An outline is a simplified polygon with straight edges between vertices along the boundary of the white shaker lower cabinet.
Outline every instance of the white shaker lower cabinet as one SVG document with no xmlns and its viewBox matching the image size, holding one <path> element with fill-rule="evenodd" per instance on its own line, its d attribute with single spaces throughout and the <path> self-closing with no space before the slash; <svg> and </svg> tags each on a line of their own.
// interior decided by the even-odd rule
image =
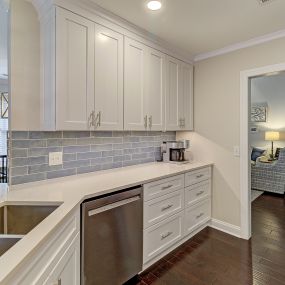
<svg viewBox="0 0 285 285">
<path fill-rule="evenodd" d="M 50 275 L 47 279 L 43 284 L 48 285 L 76 285 L 80 284 L 80 273 L 78 269 L 80 266 L 80 234 L 78 233 L 76 237 L 66 250 L 66 251 L 60 259 L 55 265 Z"/>
<path fill-rule="evenodd" d="M 168 217 L 181 211 L 184 207 L 184 193 L 183 189 L 164 195 L 161 197 L 154 199 L 145 202 L 144 213 L 144 228 L 146 228 L 163 220 Z"/>
<path fill-rule="evenodd" d="M 64 285 L 76 285 L 80 284 L 80 210 L 79 206 L 52 235 L 48 237 L 40 247 L 36 249 L 32 255 L 22 265 L 19 270 L 16 270 L 13 276 L 8 277 L 5 284 L 26 285 L 55 285 L 59 284 Z"/>
<path fill-rule="evenodd" d="M 144 270 L 152 264 L 177 247 L 206 226 L 211 218 L 211 167 L 206 167 L 198 170 L 191 171 L 187 173 L 152 182 L 144 185 L 144 235 L 143 258 Z"/>
<path fill-rule="evenodd" d="M 189 208 L 185 209 L 185 235 L 189 234 L 199 227 L 199 226 L 203 224 L 209 220 L 211 216 L 211 203 L 209 199 L 206 200 L 198 203 Z"/>
<path fill-rule="evenodd" d="M 211 195 L 211 182 L 208 178 L 208 180 L 189 186 L 185 188 L 185 207 L 191 206 L 197 203 L 206 198 L 209 198 Z"/>
<path fill-rule="evenodd" d="M 183 212 L 178 212 L 180 213 L 174 215 L 163 221 L 151 227 L 144 230 L 144 251 L 143 255 L 144 261 L 149 261 L 154 257 L 161 253 L 166 249 L 173 245 L 180 240 L 183 236 L 183 231 L 184 223 L 183 221 L 184 217 Z"/>
</svg>

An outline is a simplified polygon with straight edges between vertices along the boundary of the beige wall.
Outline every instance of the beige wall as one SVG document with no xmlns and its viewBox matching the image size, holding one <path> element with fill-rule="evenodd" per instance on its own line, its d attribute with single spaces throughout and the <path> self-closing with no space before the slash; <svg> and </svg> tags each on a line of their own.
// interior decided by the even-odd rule
<svg viewBox="0 0 285 285">
<path fill-rule="evenodd" d="M 285 39 L 280 39 L 271 42 L 230 53 L 195 63 L 194 82 L 194 107 L 195 113 L 194 117 L 195 133 L 177 133 L 177 138 L 182 138 L 189 137 L 192 141 L 192 146 L 191 150 L 194 156 L 199 159 L 207 159 L 211 160 L 215 163 L 213 183 L 213 218 L 235 225 L 240 226 L 240 200 L 239 177 L 239 158 L 233 156 L 233 149 L 234 145 L 239 145 L 239 139 L 240 71 L 279 63 L 285 62 Z"/>
<path fill-rule="evenodd" d="M 40 126 L 40 27 L 36 11 L 35 10 L 31 3 L 23 0 L 11 0 L 11 71 L 10 75 L 11 79 L 11 126 L 12 130 L 39 130 Z"/>
</svg>

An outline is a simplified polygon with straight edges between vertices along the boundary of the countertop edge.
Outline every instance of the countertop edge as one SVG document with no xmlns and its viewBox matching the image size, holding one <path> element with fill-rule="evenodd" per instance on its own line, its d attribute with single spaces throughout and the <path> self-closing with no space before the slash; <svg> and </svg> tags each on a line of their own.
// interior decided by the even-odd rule
<svg viewBox="0 0 285 285">
<path fill-rule="evenodd" d="M 56 210 L 26 236 L 25 239 L 31 239 L 29 249 L 23 250 L 26 252 L 20 256 L 17 255 L 17 261 L 13 262 L 14 255 L 16 250 L 13 250 L 13 247 L 0 258 L 0 267 L 2 272 L 0 272 L 0 284 L 11 277 L 31 256 L 58 228 L 68 217 L 75 209 L 77 207 L 85 200 L 116 192 L 127 188 L 152 182 L 158 180 L 185 173 L 214 165 L 214 163 L 210 162 L 197 161 L 189 164 L 189 169 L 180 169 L 178 168 L 169 173 L 137 181 L 134 181 L 128 184 L 118 185 L 117 187 L 107 188 L 97 192 L 83 194 L 82 196 L 74 201 L 67 201 L 71 204 L 70 207 L 65 207 L 67 202 L 66 201 L 57 201 L 57 203 L 62 203 L 57 210 Z M 14 193 L 26 189 L 29 187 L 36 188 L 40 188 L 49 185 L 54 186 L 58 183 L 63 183 L 67 177 L 59 178 L 49 181 L 24 184 L 15 186 L 10 191 Z M 99 171 L 99 172 L 77 175 L 71 178 L 77 180 L 83 178 L 89 178 L 105 174 L 110 175 L 113 170 L 108 170 L 106 171 Z M 0 202 L 5 204 L 6 203 L 19 202 L 24 204 L 27 203 L 31 203 L 31 200 L 9 199 L 9 193 L 8 195 L 8 200 Z M 62 212 L 60 217 L 50 225 L 50 221 L 57 211 L 60 211 L 60 208 Z M 40 231 L 43 230 L 44 232 L 41 237 L 32 239 L 31 235 L 36 235 L 35 232 L 40 236 Z M 129 167 L 125 167 L 124 170 L 134 170 L 134 165 Z M 157 162 L 144 165 L 145 167 L 157 165 Z M 35 201 L 33 203 L 46 203 L 44 201 Z M 4 261 L 8 259 L 8 263 Z M 6 269 L 4 273 L 3 267 Z M 49 200 L 47 203 L 52 203 Z M 141 164 L 140 167 L 144 167 Z M 49 226 L 45 226 L 46 223 Z"/>
</svg>

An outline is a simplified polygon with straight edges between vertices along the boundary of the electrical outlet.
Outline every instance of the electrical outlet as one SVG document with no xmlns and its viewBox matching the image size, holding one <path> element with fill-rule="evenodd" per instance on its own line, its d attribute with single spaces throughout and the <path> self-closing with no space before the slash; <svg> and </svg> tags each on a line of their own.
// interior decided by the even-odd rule
<svg viewBox="0 0 285 285">
<path fill-rule="evenodd" d="M 62 152 L 50 152 L 49 155 L 49 166 L 62 165 L 62 156 L 63 156 Z"/>
<path fill-rule="evenodd" d="M 240 147 L 238 146 L 234 146 L 234 155 L 235 157 L 239 157 L 240 155 Z"/>
</svg>

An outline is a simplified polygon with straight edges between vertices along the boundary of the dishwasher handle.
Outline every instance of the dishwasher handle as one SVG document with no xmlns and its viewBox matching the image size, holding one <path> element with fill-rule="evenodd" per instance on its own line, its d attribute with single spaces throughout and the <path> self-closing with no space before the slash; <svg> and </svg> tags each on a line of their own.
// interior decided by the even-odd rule
<svg viewBox="0 0 285 285">
<path fill-rule="evenodd" d="M 101 208 L 92 209 L 88 211 L 88 215 L 89 217 L 106 211 L 128 204 L 132 203 L 141 199 L 140 195 L 138 195 L 127 199 L 121 200 L 105 206 L 99 207 Z"/>
</svg>

